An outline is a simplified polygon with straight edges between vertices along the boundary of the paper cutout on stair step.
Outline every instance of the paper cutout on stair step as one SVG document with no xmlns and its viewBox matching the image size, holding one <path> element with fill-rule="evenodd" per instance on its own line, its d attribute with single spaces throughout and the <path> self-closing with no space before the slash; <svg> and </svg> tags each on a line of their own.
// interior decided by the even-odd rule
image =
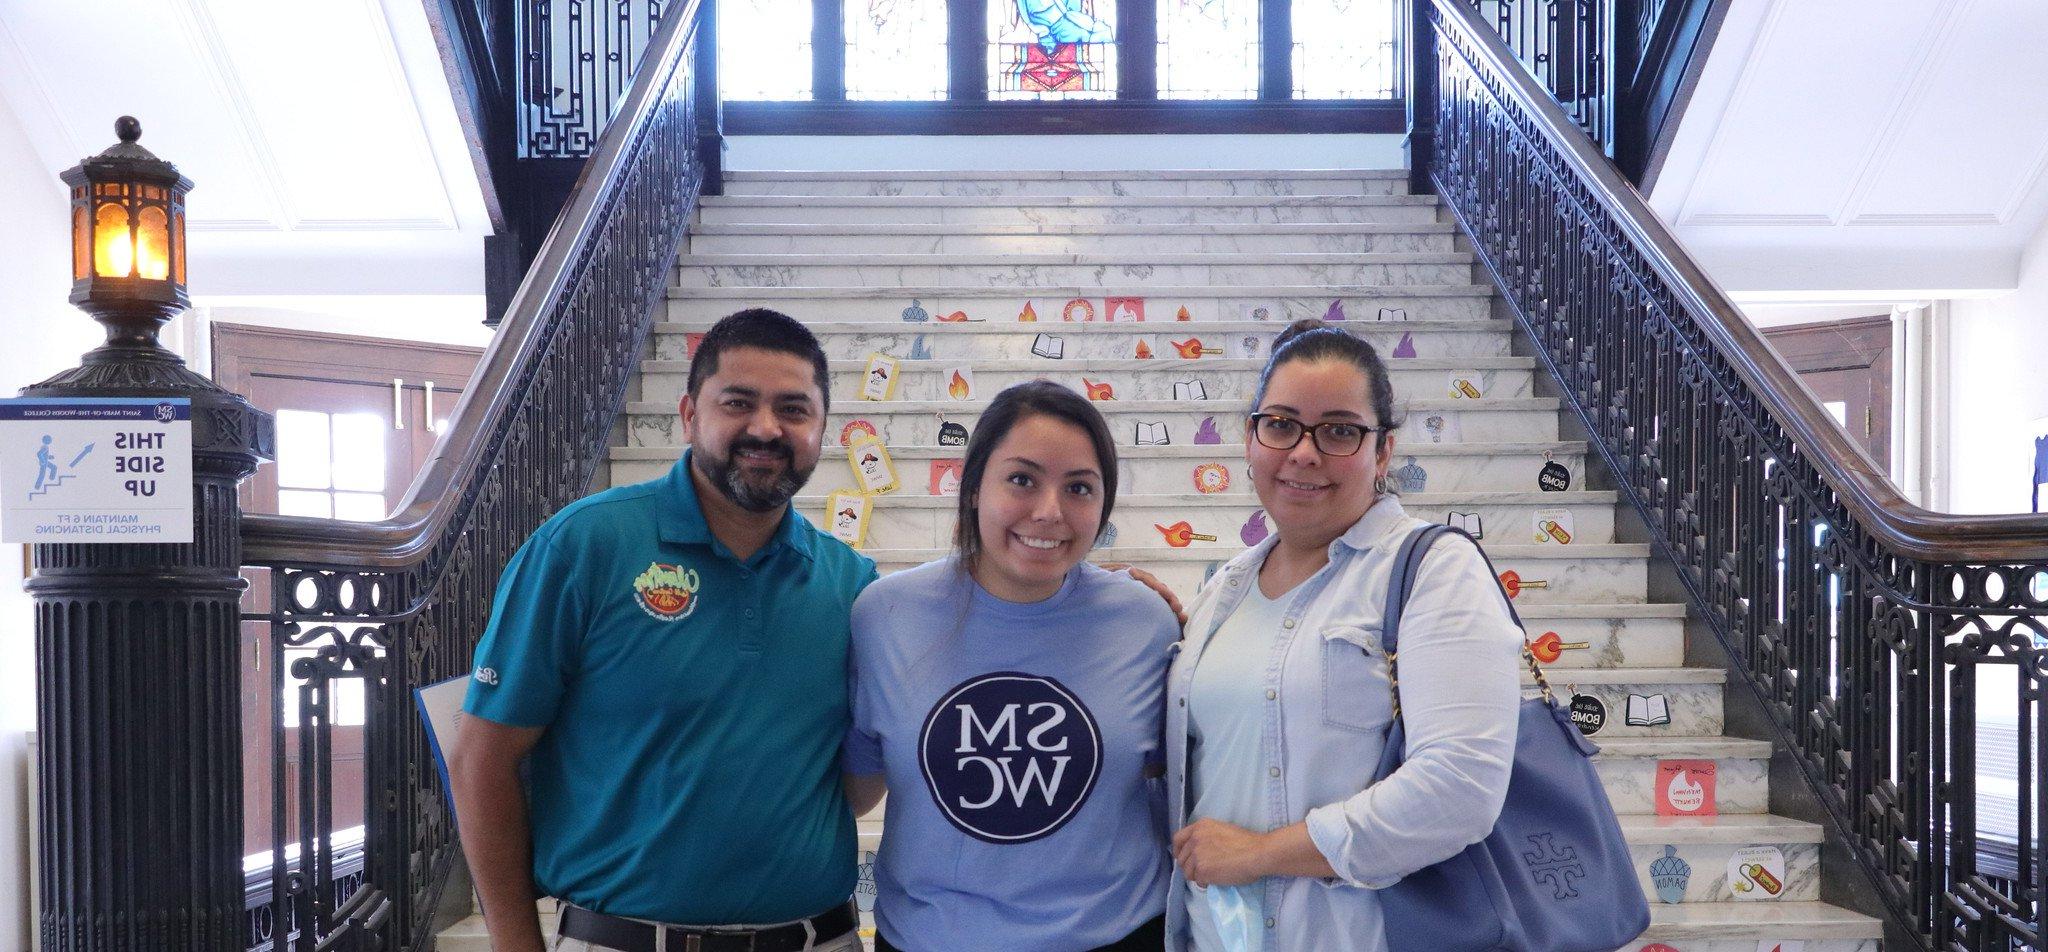
<svg viewBox="0 0 2048 952">
<path fill-rule="evenodd" d="M 1760 940 L 1757 946 L 1757 952 L 1804 952 L 1805 945 L 1803 940 Z"/>
<path fill-rule="evenodd" d="M 1240 530 L 1240 541 L 1247 546 L 1253 546 L 1258 544 L 1270 534 L 1270 530 L 1266 522 L 1266 514 L 1263 509 L 1253 510 Z"/>
<path fill-rule="evenodd" d="M 1462 431 L 1460 418 L 1455 414 L 1440 413 L 1427 415 L 1423 420 L 1424 429 L 1431 443 L 1436 444 L 1457 443 L 1462 442 Z"/>
<path fill-rule="evenodd" d="M 1108 321 L 1114 323 L 1131 323 L 1144 321 L 1145 299 L 1140 297 L 1105 297 L 1104 303 Z"/>
<path fill-rule="evenodd" d="M 1114 523 L 1105 524 L 1091 550 L 1108 548 L 1114 546 L 1118 535 L 1118 531 Z"/>
<path fill-rule="evenodd" d="M 1568 468 L 1552 459 L 1548 451 L 1544 455 L 1546 461 L 1539 472 L 1537 481 L 1540 490 L 1548 492 L 1561 492 L 1570 490 L 1571 474 Z"/>
<path fill-rule="evenodd" d="M 1526 580 L 1521 577 L 1518 571 L 1510 569 L 1499 574 L 1499 581 L 1511 600 L 1518 598 L 1524 589 L 1548 589 L 1550 584 L 1548 580 Z"/>
<path fill-rule="evenodd" d="M 1176 310 L 1175 320 L 1178 322 L 1188 322 L 1192 320 L 1191 315 L 1186 306 L 1182 305 Z"/>
<path fill-rule="evenodd" d="M 1095 308 L 1092 302 L 1084 298 L 1075 298 L 1066 303 L 1062 311 L 1062 320 L 1068 322 L 1093 322 L 1096 318 Z"/>
<path fill-rule="evenodd" d="M 1178 400 L 1199 401 L 1208 399 L 1205 383 L 1199 379 L 1189 381 L 1176 381 L 1173 386 L 1173 399 Z"/>
<path fill-rule="evenodd" d="M 1395 480 L 1397 493 L 1421 493 L 1426 491 L 1428 472 L 1417 463 L 1416 457 L 1408 456 L 1404 465 L 1392 471 L 1389 475 Z"/>
<path fill-rule="evenodd" d="M 1198 465 L 1193 469 L 1193 482 L 1197 491 L 1204 494 L 1214 494 L 1228 491 L 1231 483 L 1230 473 L 1223 464 L 1211 462 Z"/>
<path fill-rule="evenodd" d="M 1651 943 L 1642 947 L 1638 952 L 1679 952 L 1681 951 L 1669 945 L 1661 943 Z"/>
<path fill-rule="evenodd" d="M 1170 342 L 1180 358 L 1187 359 L 1197 359 L 1206 355 L 1213 356 L 1220 356 L 1224 354 L 1224 350 L 1210 345 L 1198 337 L 1192 337 L 1185 341 L 1178 341 Z"/>
<path fill-rule="evenodd" d="M 1332 301 L 1322 318 L 1326 321 L 1343 321 L 1347 320 L 1341 299 Z"/>
<path fill-rule="evenodd" d="M 1629 726 L 1644 727 L 1668 726 L 1671 722 L 1668 697 L 1662 693 L 1646 695 L 1630 693 L 1626 702 L 1625 721 Z"/>
<path fill-rule="evenodd" d="M 1404 332 L 1390 355 L 1394 358 L 1417 358 L 1417 351 L 1413 341 L 1413 336 L 1411 332 Z"/>
<path fill-rule="evenodd" d="M 1157 337 L 1153 335 L 1137 335 L 1132 338 L 1133 342 L 1132 355 L 1133 359 L 1153 359 L 1159 348 L 1159 343 Z"/>
<path fill-rule="evenodd" d="M 1016 319 L 1020 322 L 1030 323 L 1038 321 L 1038 316 L 1031 301 L 1027 301 Z"/>
<path fill-rule="evenodd" d="M 886 354 L 876 353 L 870 355 L 858 395 L 864 401 L 886 401 L 893 398 L 897 388 L 899 376 L 897 359 Z"/>
<path fill-rule="evenodd" d="M 1752 901 L 1774 899 L 1782 895 L 1785 889 L 1786 864 L 1783 851 L 1774 845 L 1745 847 L 1735 850 L 1728 861 L 1727 880 L 1737 900 Z"/>
<path fill-rule="evenodd" d="M 935 459 L 930 461 L 928 491 L 931 496 L 954 496 L 958 494 L 964 469 L 964 459 Z"/>
<path fill-rule="evenodd" d="M 855 484 L 859 491 L 866 494 L 882 494 L 891 492 L 901 486 L 895 468 L 886 448 L 878 437 L 864 436 L 855 440 L 849 449 L 848 461 L 854 475 Z"/>
<path fill-rule="evenodd" d="M 839 438 L 841 446 L 849 446 L 858 439 L 864 436 L 872 438 L 879 435 L 877 429 L 873 423 L 865 419 L 853 419 L 843 426 Z"/>
<path fill-rule="evenodd" d="M 1285 313 L 1283 308 L 1277 302 L 1265 301 L 1248 303 L 1241 306 L 1240 319 L 1265 322 L 1273 320 Z"/>
<path fill-rule="evenodd" d="M 1255 333 L 1246 333 L 1231 335 L 1226 341 L 1226 357 L 1241 359 L 1263 359 L 1268 356 L 1268 343 L 1269 339 L 1266 335 Z"/>
<path fill-rule="evenodd" d="M 1085 397 L 1093 401 L 1112 401 L 1116 399 L 1112 384 L 1108 382 L 1097 382 L 1091 381 L 1084 377 L 1083 380 Z"/>
<path fill-rule="evenodd" d="M 902 320 L 906 322 L 921 323 L 929 321 L 930 317 L 929 313 L 921 307 L 920 301 L 913 299 L 909 307 L 905 308 L 901 313 Z"/>
<path fill-rule="evenodd" d="M 1605 704 L 1593 695 L 1575 694 L 1571 699 L 1569 707 L 1569 718 L 1574 725 L 1583 735 L 1590 736 L 1597 734 L 1604 726 L 1607 716 Z"/>
<path fill-rule="evenodd" d="M 834 537 L 856 549 L 864 548 L 872 511 L 872 498 L 866 495 L 842 490 L 828 494 L 825 507 L 826 521 Z"/>
<path fill-rule="evenodd" d="M 1717 766 L 1714 760 L 1680 759 L 1658 761 L 1655 770 L 1653 793 L 1657 816 L 1718 816 L 1716 781 Z"/>
<path fill-rule="evenodd" d="M 935 318 L 936 322 L 947 323 L 983 322 L 981 319 L 970 319 L 965 311 L 957 310 L 948 314 L 942 315 Z"/>
<path fill-rule="evenodd" d="M 956 366 L 945 369 L 941 378 L 944 382 L 944 395 L 951 400 L 964 401 L 974 399 L 974 372 L 971 366 Z"/>
<path fill-rule="evenodd" d="M 1569 509 L 1537 509 L 1532 515 L 1534 541 L 1538 544 L 1555 544 L 1564 545 L 1571 544 L 1575 538 L 1575 516 Z"/>
<path fill-rule="evenodd" d="M 1483 519 L 1479 513 L 1450 510 L 1447 514 L 1445 524 L 1464 531 L 1475 539 L 1484 540 L 1484 526 Z"/>
<path fill-rule="evenodd" d="M 965 446 L 969 440 L 969 431 L 964 425 L 956 422 L 942 421 L 938 433 L 938 445 L 945 447 Z"/>
<path fill-rule="evenodd" d="M 1186 548 L 1194 541 L 1213 542 L 1217 540 L 1216 536 L 1194 532 L 1190 523 L 1186 519 L 1169 526 L 1154 524 L 1155 529 L 1160 532 L 1167 545 L 1174 548 Z"/>
<path fill-rule="evenodd" d="M 915 360 L 929 360 L 933 358 L 925 335 L 919 334 L 914 338 L 910 353 L 906 359 Z"/>
<path fill-rule="evenodd" d="M 1195 445 L 1221 445 L 1222 442 L 1214 416 L 1207 416 L 1201 422 L 1193 439 Z"/>
<path fill-rule="evenodd" d="M 1673 845 L 1664 845 L 1664 857 L 1652 861 L 1648 866 L 1653 889 L 1659 901 L 1669 904 L 1678 904 L 1684 901 L 1692 872 L 1691 864 L 1677 856 L 1677 847 Z"/>
<path fill-rule="evenodd" d="M 1485 395 L 1485 381 L 1482 376 L 1471 374 L 1451 374 L 1447 387 L 1449 396 L 1454 399 L 1482 399 Z"/>
<path fill-rule="evenodd" d="M 1140 446 L 1159 446 L 1170 445 L 1171 441 L 1167 423 L 1162 422 L 1138 421 L 1135 426 L 1134 444 Z"/>
<path fill-rule="evenodd" d="M 685 335 L 685 355 L 689 357 L 694 357 L 698 350 L 703 340 L 705 334 L 701 332 L 697 333 L 690 333 Z"/>
<path fill-rule="evenodd" d="M 1408 317 L 1405 308 L 1395 307 L 1382 307 L 1377 310 L 1375 321 L 1406 321 Z"/>
<path fill-rule="evenodd" d="M 1591 642 L 1564 642 L 1561 635 L 1554 631 L 1547 631 L 1527 643 L 1528 651 L 1540 664 L 1550 664 L 1556 662 L 1566 650 L 1582 650 L 1591 648 Z"/>
<path fill-rule="evenodd" d="M 1033 355 L 1051 359 L 1063 359 L 1065 343 L 1065 338 L 1042 333 L 1035 336 L 1031 351 Z"/>
</svg>

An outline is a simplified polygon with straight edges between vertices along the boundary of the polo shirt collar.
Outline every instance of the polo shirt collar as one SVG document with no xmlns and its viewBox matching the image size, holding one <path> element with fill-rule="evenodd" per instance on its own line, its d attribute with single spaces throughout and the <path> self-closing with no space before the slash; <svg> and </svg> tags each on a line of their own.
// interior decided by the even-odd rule
<svg viewBox="0 0 2048 952">
<path fill-rule="evenodd" d="M 712 545 L 716 542 L 705 520 L 690 471 L 691 450 L 685 450 L 679 461 L 671 467 L 660 495 L 659 538 L 668 543 Z M 808 560 L 814 558 L 813 535 L 808 524 L 791 505 L 786 507 L 782 521 L 766 549 L 785 547 Z"/>
<path fill-rule="evenodd" d="M 1347 547 L 1361 552 L 1370 550 L 1382 539 L 1402 524 L 1406 514 L 1397 497 L 1387 493 L 1374 503 L 1337 541 Z"/>
</svg>

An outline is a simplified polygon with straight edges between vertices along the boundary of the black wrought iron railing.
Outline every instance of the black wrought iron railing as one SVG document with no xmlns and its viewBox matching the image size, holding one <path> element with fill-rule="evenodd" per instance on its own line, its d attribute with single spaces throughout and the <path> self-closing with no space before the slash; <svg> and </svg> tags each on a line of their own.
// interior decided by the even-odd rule
<svg viewBox="0 0 2048 952">
<path fill-rule="evenodd" d="M 545 518 L 586 492 L 660 306 L 683 234 L 701 193 L 714 184 L 719 136 L 708 0 L 671 7 L 495 336 L 432 456 L 393 516 L 375 524 L 252 514 L 243 525 L 244 564 L 268 570 L 272 607 L 253 618 L 271 624 L 268 670 L 281 703 L 267 725 L 274 739 L 274 824 L 264 905 L 250 910 L 252 949 L 417 949 L 429 940 L 439 893 L 459 849 L 446 800 L 413 699 L 414 689 L 464 674 L 488 618 L 497 577 L 518 546 Z M 332 835 L 332 747 L 337 686 L 360 681 L 365 698 L 363 830 L 359 847 Z M 287 835 L 288 804 L 297 804 L 296 834 Z M 286 775 L 287 755 L 300 765 L 295 781 Z M 291 728 L 282 703 L 297 708 Z"/>
<path fill-rule="evenodd" d="M 2048 671 L 2048 517 L 1940 515 L 1908 503 L 1840 430 L 1591 141 L 1466 0 L 1418 0 L 1417 71 L 1429 99 L 1414 106 L 1425 178 L 1442 195 L 1627 499 L 1648 523 L 1655 549 L 1674 566 L 1698 617 L 1711 626 L 1806 778 L 1902 934 L 1930 949 L 2001 950 L 2043 947 L 2048 876 L 2038 842 L 2048 764 L 2043 704 Z"/>
</svg>

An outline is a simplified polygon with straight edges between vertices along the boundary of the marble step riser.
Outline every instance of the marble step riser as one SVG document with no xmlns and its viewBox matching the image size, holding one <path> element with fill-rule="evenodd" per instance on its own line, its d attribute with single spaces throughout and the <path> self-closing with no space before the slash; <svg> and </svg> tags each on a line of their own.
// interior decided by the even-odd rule
<svg viewBox="0 0 2048 952">
<path fill-rule="evenodd" d="M 1403 434 L 1409 443 L 1431 442 L 1430 420 L 1444 419 L 1445 443 L 1479 444 L 1492 442 L 1555 441 L 1558 437 L 1558 414 L 1551 410 L 1480 410 L 1411 412 Z M 869 421 L 886 444 L 894 446 L 936 445 L 941 422 L 933 411 L 893 412 L 860 407 L 855 401 L 835 403 L 827 425 L 827 439 L 834 439 L 848 422 L 858 418 Z M 1172 412 L 1118 410 L 1116 400 L 1098 402 L 1112 432 L 1120 441 L 1132 439 L 1138 422 L 1164 423 L 1175 441 L 1190 440 L 1204 421 L 1213 419 L 1218 428 L 1245 410 L 1242 403 L 1216 400 L 1189 403 L 1217 405 L 1212 409 L 1194 409 Z M 627 445 L 644 447 L 681 446 L 676 413 L 663 403 L 659 411 L 636 409 L 628 414 Z M 971 430 L 977 425 L 979 404 L 963 404 L 960 413 L 946 413 L 946 421 L 962 423 Z M 1439 492 L 1455 488 L 1440 485 Z M 1470 401 L 1479 406 L 1488 401 Z"/>
<path fill-rule="evenodd" d="M 1384 224 L 1432 223 L 1440 219 L 1437 205 L 1259 205 L 1237 206 L 1172 205 L 1164 206 L 987 206 L 953 207 L 938 205 L 895 204 L 884 206 L 829 205 L 771 206 L 716 204 L 700 207 L 700 220 L 708 224 L 979 224 L 1064 226 L 1110 224 L 1141 225 L 1164 224 L 1334 224 L 1341 223 Z"/>
<path fill-rule="evenodd" d="M 1473 265 L 1460 263 L 1426 264 L 1333 263 L 1329 264 L 1128 264 L 1106 265 L 1032 264 L 1007 265 L 993 264 L 769 264 L 723 265 L 684 264 L 678 267 L 674 283 L 681 288 L 729 287 L 902 286 L 917 285 L 1028 288 L 1040 287 L 1127 288 L 1197 285 L 1368 285 L 1395 286 L 1467 284 L 1477 279 Z"/>
<path fill-rule="evenodd" d="M 1676 844 L 1676 856 L 1691 866 L 1681 901 L 1685 903 L 1736 902 L 1738 897 L 1731 885 L 1729 865 L 1736 852 L 1747 847 L 1777 846 L 1784 854 L 1784 887 L 1780 895 L 1774 898 L 1753 900 L 1759 907 L 1778 901 L 1814 901 L 1820 898 L 1820 845 L 1815 843 L 1788 843 L 1763 840 L 1744 844 L 1712 843 Z M 1645 838 L 1655 836 L 1654 830 L 1630 838 L 1630 852 L 1639 881 L 1653 905 L 1678 897 L 1675 890 L 1667 897 L 1658 893 L 1649 870 L 1651 863 L 1666 858 L 1665 846 Z"/>
<path fill-rule="evenodd" d="M 1658 809 L 1656 791 L 1659 759 L 1651 757 L 1612 758 L 1603 756 L 1595 759 L 1594 764 L 1613 809 L 1619 814 L 1654 815 Z M 1769 812 L 1768 761 L 1755 759 L 1715 759 L 1716 811 L 1724 815 L 1757 815 Z"/>
<path fill-rule="evenodd" d="M 1210 400 L 1250 402 L 1257 385 L 1257 371 L 1241 369 L 1206 369 L 1204 361 L 1171 359 L 1146 361 L 1141 370 L 1095 369 L 1084 371 L 1089 380 L 1110 383 L 1121 398 L 1154 400 L 1175 398 L 1176 384 L 1200 384 Z M 1485 396 L 1481 399 L 1527 398 L 1534 395 L 1534 371 L 1406 370 L 1397 362 L 1391 364 L 1390 380 L 1396 394 L 1410 398 L 1450 399 L 1458 395 L 1452 391 L 1453 379 L 1469 381 Z M 991 394 L 1016 384 L 1050 378 L 1078 389 L 1084 372 L 1071 368 L 1072 361 L 1045 359 L 1030 370 L 975 370 L 975 387 Z M 949 368 L 929 361 L 901 365 L 893 400 L 945 400 Z M 642 373 L 640 400 L 670 402 L 678 400 L 687 387 L 687 373 L 663 371 Z M 833 370 L 831 395 L 835 405 L 846 406 L 857 400 L 868 375 L 864 368 Z"/>
<path fill-rule="evenodd" d="M 913 304 L 930 316 L 963 312 L 972 320 L 1013 323 L 1029 303 L 1038 321 L 1020 324 L 1019 331 L 1057 332 L 1047 325 L 1068 324 L 1063 318 L 1070 296 L 1028 296 L 1001 290 L 962 289 L 942 297 L 911 300 L 910 296 L 778 297 L 774 289 L 765 289 L 757 295 L 744 298 L 687 297 L 668 301 L 668 321 L 708 323 L 747 307 L 769 307 L 811 322 L 900 321 Z M 1264 308 L 1277 329 L 1299 319 L 1324 318 L 1336 302 L 1345 316 L 1357 323 L 1372 323 L 1385 310 L 1402 312 L 1409 321 L 1484 321 L 1492 319 L 1490 296 L 1413 297 L 1394 291 L 1384 296 L 1336 298 L 1326 296 L 1265 298 L 1248 296 L 1163 297 L 1147 298 L 1147 333 L 1156 325 L 1162 334 L 1192 330 L 1173 318 L 1184 307 L 1193 325 L 1208 321 L 1239 321 L 1255 319 L 1254 310 Z M 1099 295 L 1088 302 L 1097 318 L 1106 318 L 1112 310 Z M 1076 308 L 1077 323 L 1084 323 L 1085 311 Z"/>
<path fill-rule="evenodd" d="M 1420 491 L 1441 492 L 1539 491 L 1535 481 L 1544 461 L 1540 455 L 1514 454 L 1489 456 L 1400 457 L 1400 466 L 1412 460 L 1425 474 Z M 1211 462 L 1223 464 L 1231 475 L 1229 488 L 1214 497 L 1219 504 L 1253 505 L 1254 496 L 1249 481 L 1243 478 L 1244 464 L 1241 448 L 1230 446 L 1214 457 L 1165 457 L 1125 456 L 1119 459 L 1119 496 L 1192 492 L 1195 467 Z M 932 459 L 964 458 L 965 448 L 947 448 L 947 456 L 935 458 L 933 449 L 895 451 L 892 455 L 902 487 L 900 493 L 922 495 L 928 491 Z M 843 450 L 828 446 L 802 493 L 819 496 L 857 486 Z M 613 460 L 615 486 L 656 479 L 670 470 L 671 460 Z M 1575 537 L 1594 542 L 1604 529 L 1611 532 L 1614 520 L 1610 509 L 1602 522 L 1586 522 L 1585 507 L 1569 507 L 1581 521 L 1574 528 Z M 1584 459 L 1560 454 L 1554 458 L 1572 473 L 1574 486 L 1581 484 Z M 1504 523 L 1498 530 L 1490 520 L 1488 530 L 1501 534 L 1519 523 Z"/>
<path fill-rule="evenodd" d="M 956 179 L 872 180 L 820 178 L 814 179 L 756 180 L 728 179 L 723 193 L 728 196 L 824 196 L 1089 197 L 1279 197 L 1388 195 L 1407 194 L 1407 182 L 1392 178 L 1305 178 L 1107 179 Z"/>
<path fill-rule="evenodd" d="M 1164 250 L 1176 253 L 1330 253 L 1449 252 L 1456 249 L 1454 236 L 1448 233 L 1340 234 L 1255 234 L 1225 235 L 1156 233 L 1152 234 L 1079 235 L 1058 234 L 950 235 L 918 234 L 784 235 L 692 235 L 688 253 L 839 254 L 906 253 L 931 254 L 1083 254 L 1148 253 Z"/>
<path fill-rule="evenodd" d="M 1671 952 L 1771 952 L 1777 944 L 1799 942 L 1797 946 L 1787 944 L 1782 947 L 1787 952 L 1796 948 L 1799 952 L 1880 952 L 1880 942 L 1875 939 L 1826 939 L 1804 938 L 1796 926 L 1781 932 L 1769 932 L 1766 938 L 1748 938 L 1719 940 L 1660 938 L 1654 930 L 1617 952 L 1637 952 L 1653 941 Z"/>
<path fill-rule="evenodd" d="M 812 325 L 829 360 L 864 360 L 879 352 L 905 359 L 968 361 L 983 359 L 1031 359 L 1034 342 L 1042 332 L 1064 337 L 1064 359 L 1131 360 L 1141 337 L 1156 355 L 1173 354 L 1172 344 L 1196 337 L 1216 356 L 1256 359 L 1266 354 L 1283 324 L 1271 332 L 1209 331 L 1194 323 L 1147 323 L 1131 333 L 1084 331 L 1063 335 L 1059 329 L 1084 325 L 1055 324 L 1045 325 L 1022 324 L 999 333 L 947 333 L 943 324 L 931 330 L 838 330 L 829 325 Z M 1399 330 L 1400 322 L 1359 322 L 1356 332 L 1392 363 L 1401 359 L 1393 356 L 1404 338 L 1422 358 L 1498 357 L 1511 356 L 1512 326 L 1475 324 L 1471 329 L 1448 330 L 1440 323 L 1421 330 Z M 654 334 L 652 359 L 689 360 L 689 334 L 664 331 Z M 1161 356 L 1153 359 L 1181 359 Z"/>
<path fill-rule="evenodd" d="M 1249 544 L 1243 540 L 1260 538 L 1259 531 L 1270 531 L 1271 524 L 1252 498 L 1241 495 L 1232 497 L 1213 497 L 1213 502 L 1166 507 L 1118 505 L 1112 512 L 1111 524 L 1120 543 L 1152 542 L 1152 525 L 1172 525 L 1184 519 L 1231 527 L 1214 545 Z M 891 507 L 890 496 L 877 497 L 866 544 L 876 549 L 943 548 L 951 545 L 956 519 L 952 509 Z M 1481 515 L 1490 540 L 1497 539 L 1518 544 L 1531 543 L 1534 507 L 1480 506 L 1466 509 Z M 1583 506 L 1570 508 L 1576 519 L 1577 539 L 1587 544 L 1612 542 L 1614 507 Z M 1406 510 L 1419 518 L 1439 520 L 1447 518 L 1445 508 L 1417 507 Z M 822 500 L 801 510 L 819 525 L 828 524 Z M 923 479 L 904 491 L 922 493 L 928 489 L 928 481 Z M 1592 648 L 1567 653 L 1583 654 Z M 1584 639 L 1566 638 L 1567 643 Z M 1190 485 L 1176 491 L 1190 491 Z"/>
</svg>

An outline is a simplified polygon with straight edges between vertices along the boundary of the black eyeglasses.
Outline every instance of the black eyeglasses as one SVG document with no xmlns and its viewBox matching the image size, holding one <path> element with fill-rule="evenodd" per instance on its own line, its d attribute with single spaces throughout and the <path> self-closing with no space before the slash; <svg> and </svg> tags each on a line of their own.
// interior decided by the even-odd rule
<svg viewBox="0 0 2048 952">
<path fill-rule="evenodd" d="M 1324 455 L 1338 457 L 1354 455 L 1362 448 L 1368 435 L 1386 429 L 1348 422 L 1335 421 L 1309 425 L 1290 417 L 1261 413 L 1250 416 L 1252 434 L 1260 444 L 1272 449 L 1285 451 L 1294 449 L 1305 436 L 1311 439 L 1316 449 Z"/>
</svg>

